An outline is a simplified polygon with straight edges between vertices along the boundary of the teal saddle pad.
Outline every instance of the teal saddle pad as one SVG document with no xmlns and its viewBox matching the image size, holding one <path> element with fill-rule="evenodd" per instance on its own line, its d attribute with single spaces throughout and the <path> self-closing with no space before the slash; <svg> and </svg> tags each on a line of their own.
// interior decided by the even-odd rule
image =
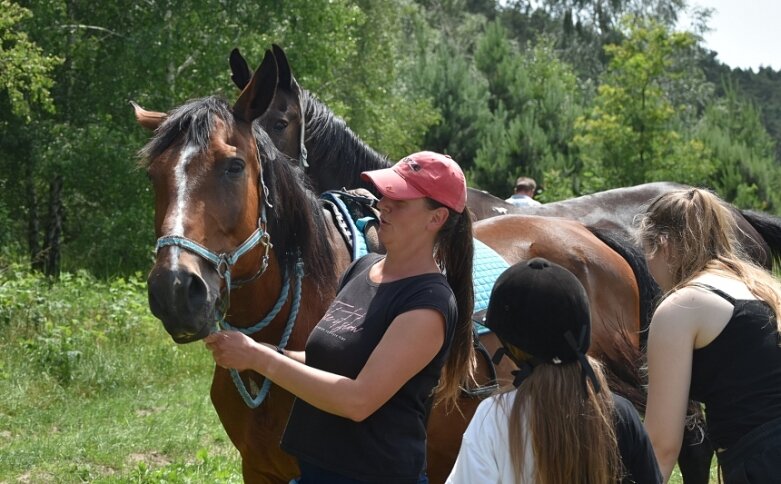
<svg viewBox="0 0 781 484">
<path fill-rule="evenodd" d="M 487 309 L 488 303 L 493 286 L 500 274 L 509 267 L 509 264 L 495 251 L 477 239 L 473 239 L 474 243 L 473 273 L 474 293 L 474 313 L 478 313 Z M 474 321 L 475 328 L 478 334 L 483 334 L 491 331 L 477 321 Z"/>
</svg>

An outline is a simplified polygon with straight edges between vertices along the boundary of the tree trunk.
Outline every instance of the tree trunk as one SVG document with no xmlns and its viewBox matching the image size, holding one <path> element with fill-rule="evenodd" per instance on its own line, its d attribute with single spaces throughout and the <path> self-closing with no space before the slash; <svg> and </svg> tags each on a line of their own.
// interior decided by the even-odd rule
<svg viewBox="0 0 781 484">
<path fill-rule="evenodd" d="M 55 277 L 59 277 L 60 271 L 61 241 L 64 209 L 62 201 L 62 196 L 63 176 L 58 174 L 54 178 L 50 184 L 49 209 L 49 216 L 44 248 L 45 260 L 44 273 L 48 276 Z"/>
<path fill-rule="evenodd" d="M 27 229 L 28 251 L 32 270 L 43 271 L 43 263 L 41 249 L 39 243 L 39 224 L 37 204 L 37 199 L 35 189 L 33 162 L 32 157 L 28 157 L 28 161 L 25 165 L 24 179 L 25 187 L 25 194 L 27 209 Z"/>
</svg>

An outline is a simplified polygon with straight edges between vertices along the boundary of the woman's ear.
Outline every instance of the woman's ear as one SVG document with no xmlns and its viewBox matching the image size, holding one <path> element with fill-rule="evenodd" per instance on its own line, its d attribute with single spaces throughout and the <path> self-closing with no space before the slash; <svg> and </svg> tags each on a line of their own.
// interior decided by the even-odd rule
<svg viewBox="0 0 781 484">
<path fill-rule="evenodd" d="M 670 261 L 671 251 L 668 236 L 664 234 L 659 235 L 658 249 L 661 253 L 666 261 Z"/>
<path fill-rule="evenodd" d="M 439 207 L 433 210 L 430 220 L 430 226 L 435 230 L 439 230 L 445 223 L 450 215 L 450 211 L 445 207 Z"/>
</svg>

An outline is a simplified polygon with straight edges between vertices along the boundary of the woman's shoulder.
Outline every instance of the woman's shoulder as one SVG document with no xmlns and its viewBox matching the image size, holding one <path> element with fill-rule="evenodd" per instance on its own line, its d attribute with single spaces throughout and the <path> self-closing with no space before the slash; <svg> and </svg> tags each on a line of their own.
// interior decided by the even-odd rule
<svg viewBox="0 0 781 484">
<path fill-rule="evenodd" d="M 731 306 L 728 299 L 755 299 L 753 295 L 743 281 L 722 276 L 705 273 L 692 279 L 689 283 L 669 293 L 661 302 L 657 308 L 657 312 L 673 311 L 677 313 L 683 313 L 690 312 L 694 313 L 713 306 L 726 308 Z"/>
<path fill-rule="evenodd" d="M 651 333 L 687 340 L 686 336 L 693 337 L 696 347 L 700 347 L 711 340 L 720 332 L 730 319 L 734 311 L 734 306 L 730 301 L 707 287 L 689 284 L 670 293 L 659 305 L 654 313 L 651 325 Z"/>
<path fill-rule="evenodd" d="M 672 316 L 679 318 L 688 315 L 695 316 L 704 309 L 709 306 L 720 297 L 709 291 L 697 286 L 687 285 L 674 290 L 665 297 L 659 304 L 654 315 L 654 319 Z"/>
<path fill-rule="evenodd" d="M 723 298 L 723 295 L 736 300 L 745 300 L 756 299 L 756 297 L 750 290 L 745 282 L 736 277 L 730 277 L 723 275 L 706 272 L 693 279 L 690 286 L 701 291 Z M 719 291 L 724 295 L 717 294 Z"/>
</svg>

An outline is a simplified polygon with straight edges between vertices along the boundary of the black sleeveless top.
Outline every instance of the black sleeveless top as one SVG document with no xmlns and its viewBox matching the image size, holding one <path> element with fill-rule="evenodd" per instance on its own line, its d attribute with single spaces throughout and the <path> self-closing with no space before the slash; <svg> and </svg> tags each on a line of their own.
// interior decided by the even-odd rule
<svg viewBox="0 0 781 484">
<path fill-rule="evenodd" d="M 762 300 L 738 300 L 709 285 L 697 283 L 692 285 L 706 289 L 722 297 L 734 306 L 732 317 L 722 331 L 711 343 L 693 352 L 690 394 L 693 399 L 702 402 L 705 406 L 708 435 L 718 448 L 729 448 L 752 429 L 766 422 L 781 417 L 781 348 L 775 317 L 770 307 Z"/>
<path fill-rule="evenodd" d="M 377 483 L 416 483 L 426 464 L 426 428 L 433 390 L 437 384 L 453 338 L 457 317 L 456 300 L 444 274 L 424 274 L 386 283 L 376 284 L 368 276 L 370 267 L 382 257 L 375 254 L 370 254 L 356 261 L 343 276 L 342 287 L 326 313 L 311 333 L 306 344 L 306 365 L 355 379 L 391 323 L 399 314 L 416 309 L 429 308 L 442 313 L 446 322 L 445 340 L 440 350 L 430 363 L 403 385 L 395 395 L 365 420 L 357 422 L 322 411 L 300 399 L 295 400 L 281 444 L 284 450 L 307 463 L 356 480 Z"/>
</svg>

